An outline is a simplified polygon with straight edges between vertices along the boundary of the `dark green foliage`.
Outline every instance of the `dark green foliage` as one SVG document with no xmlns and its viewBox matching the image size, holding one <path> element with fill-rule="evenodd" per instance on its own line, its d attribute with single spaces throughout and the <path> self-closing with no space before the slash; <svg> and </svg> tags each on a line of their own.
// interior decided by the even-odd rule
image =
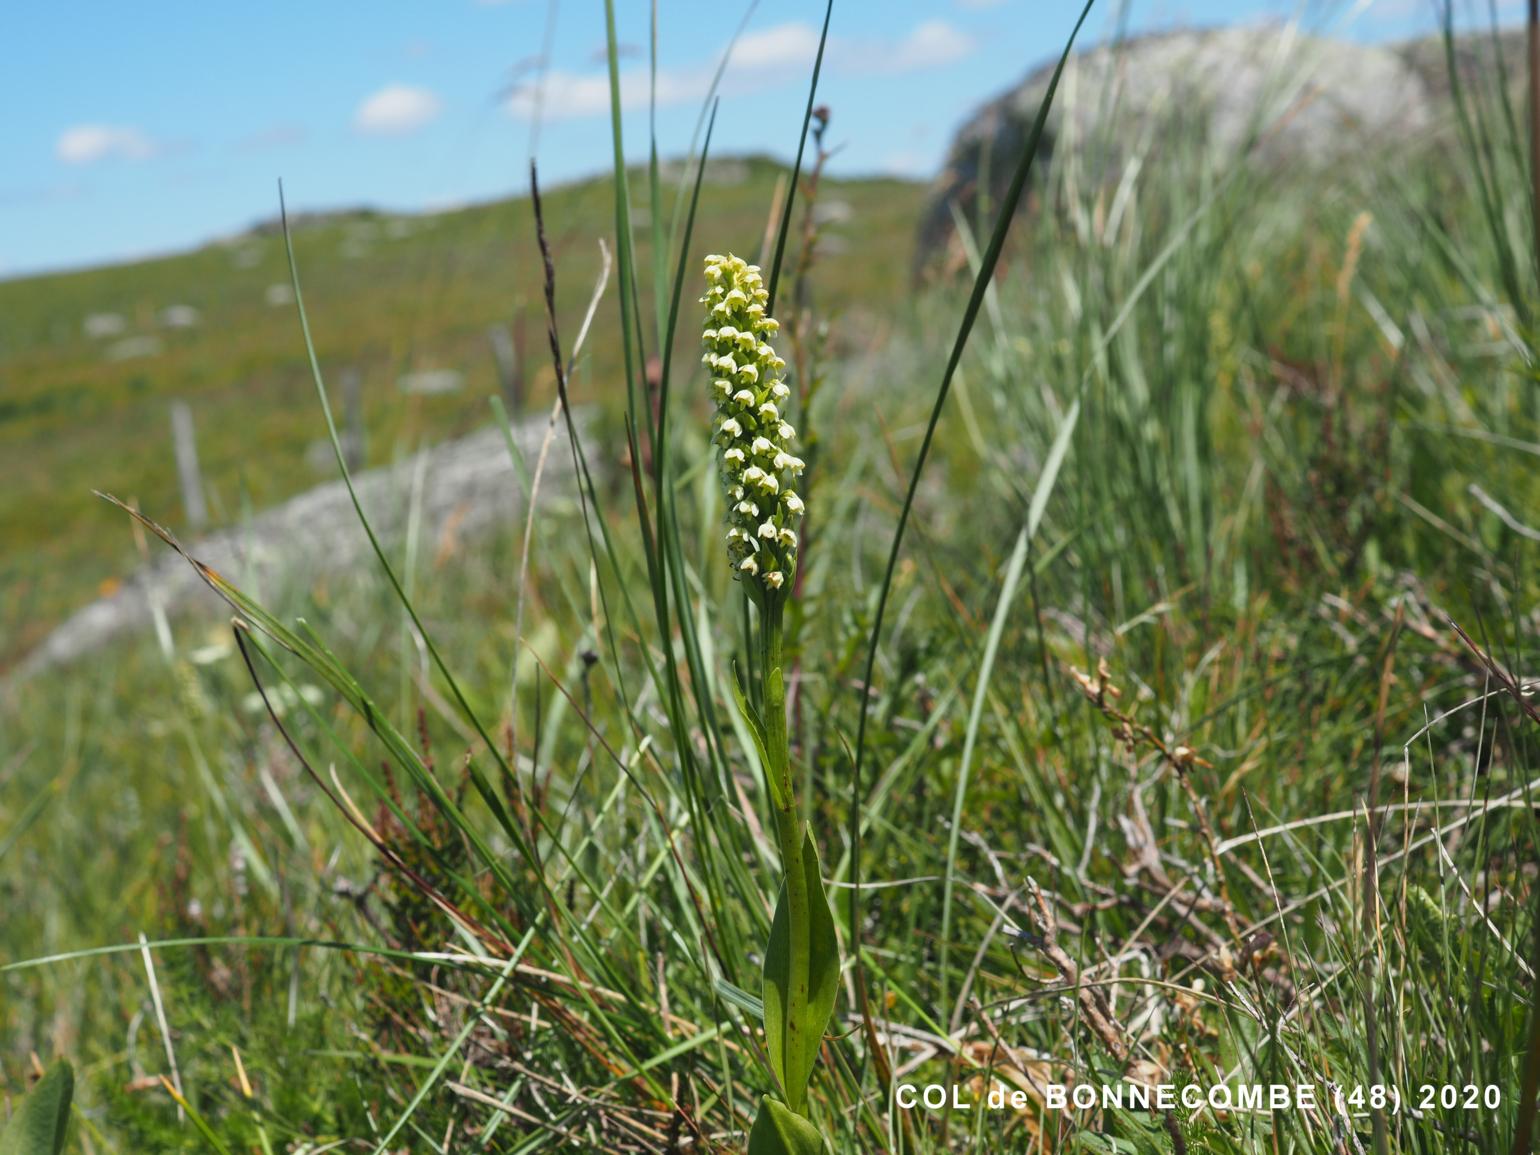
<svg viewBox="0 0 1540 1155">
<path fill-rule="evenodd" d="M 888 1076 L 965 1088 L 1150 1079 L 1207 1087 L 1219 1081 L 1498 1087 L 1500 1105 L 1383 1117 L 1389 1148 L 1419 1155 L 1510 1146 L 1533 998 L 1536 722 L 1485 663 L 1524 679 L 1536 671 L 1540 410 L 1527 308 L 1526 193 L 1505 153 L 1477 174 L 1439 154 L 1375 157 L 1330 174 L 1208 169 L 1201 141 L 1166 141 L 1120 189 L 1085 188 L 1060 168 L 979 299 L 886 591 L 879 584 L 965 302 L 943 285 L 917 300 L 785 317 L 790 362 L 820 384 L 795 423 L 818 455 L 784 657 L 790 755 L 836 913 L 859 881 L 860 978 L 847 966 L 807 1096 L 833 1151 L 1339 1152 L 1374 1149 L 1372 1115 L 1199 1111 L 899 1112 Z M 388 1150 L 741 1150 L 775 1076 L 756 996 L 778 880 L 773 800 L 755 765 L 759 656 L 718 549 L 722 509 L 706 445 L 707 398 L 690 356 L 673 358 L 667 408 L 651 418 L 641 362 L 626 431 L 615 297 L 605 299 L 571 386 L 610 407 L 610 425 L 578 439 L 593 480 L 541 514 L 522 584 L 523 524 L 476 542 L 431 533 L 381 544 L 401 587 L 367 576 L 233 593 L 248 654 L 284 729 L 266 713 L 224 625 L 173 622 L 170 654 L 145 641 L 21 687 L 0 708 L 0 1060 L 13 1087 L 35 1053 L 70 1053 L 96 1149 L 184 1150 L 204 1142 L 158 1083 L 167 1061 L 136 936 L 177 939 L 152 953 L 186 1100 L 234 1152 L 339 1139 Z M 670 327 L 653 255 L 755 245 L 770 206 L 757 168 L 742 199 L 702 181 L 694 237 L 659 213 L 627 253 L 633 355 Z M 341 302 L 352 276 L 317 258 L 310 316 L 320 334 L 355 326 Z M 593 265 L 556 235 L 560 331 L 586 301 Z M 847 286 L 879 275 L 891 253 L 860 240 L 808 274 Z M 546 201 L 547 222 L 631 220 L 606 189 Z M 509 300 L 451 280 L 445 295 L 478 324 Z M 849 835 L 853 745 L 865 713 L 858 872 Z M 236 365 L 286 347 L 262 325 L 229 352 Z M 486 228 L 528 247 L 528 218 L 487 209 Z M 726 233 L 707 223 L 718 197 L 735 204 Z M 884 592 L 889 604 L 869 677 L 866 657 Z M 284 438 L 324 427 L 298 406 Z M 874 187 L 861 212 L 902 201 Z"/>
<path fill-rule="evenodd" d="M 63 1149 L 67 1133 L 74 1082 L 73 1070 L 67 1062 L 62 1060 L 54 1064 L 16 1106 L 8 1123 L 0 1133 L 0 1155 L 58 1155 Z"/>
</svg>

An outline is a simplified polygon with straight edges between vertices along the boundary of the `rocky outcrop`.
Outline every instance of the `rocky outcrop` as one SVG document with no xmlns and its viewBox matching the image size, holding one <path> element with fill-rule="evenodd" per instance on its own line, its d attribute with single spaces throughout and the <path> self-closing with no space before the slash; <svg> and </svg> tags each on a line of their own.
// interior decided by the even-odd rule
<svg viewBox="0 0 1540 1155">
<path fill-rule="evenodd" d="M 1088 182 L 1115 178 L 1132 157 L 1158 153 L 1173 140 L 1199 141 L 1217 163 L 1232 163 L 1243 156 L 1267 163 L 1318 167 L 1368 149 L 1391 148 L 1426 136 L 1440 119 L 1449 88 L 1442 43 L 1425 41 L 1394 47 L 1377 47 L 1313 37 L 1285 25 L 1256 25 L 1152 35 L 1094 48 L 1071 58 L 1049 116 L 1035 172 L 1036 188 L 1068 154 L 1077 157 Z M 1008 184 L 1051 80 L 1051 62 L 976 112 L 957 133 L 941 175 L 935 181 L 919 231 L 916 260 L 921 269 L 956 255 L 954 211 L 974 222 L 982 190 L 997 204 Z M 1485 45 L 1459 43 L 1459 67 L 1479 71 L 1496 59 L 1499 51 L 1489 36 Z"/>
<path fill-rule="evenodd" d="M 534 472 L 550 423 L 536 417 L 513 430 L 524 465 L 516 469 L 503 433 L 495 428 L 435 446 L 403 462 L 354 475 L 355 491 L 377 534 L 386 541 L 398 540 L 414 513 L 426 542 L 446 534 L 469 535 L 500 526 L 517 527 L 527 508 L 527 477 Z M 189 554 L 248 589 L 259 589 L 277 579 L 342 573 L 373 564 L 372 551 L 342 480 L 312 489 L 239 525 L 186 543 Z M 148 628 L 156 613 L 172 614 L 200 606 L 217 610 L 223 606 L 185 560 L 169 549 L 158 549 L 151 561 L 127 577 L 115 593 L 78 610 L 23 659 L 13 676 L 19 680 L 52 666 L 76 660 L 115 639 Z M 555 427 L 536 500 L 577 501 L 570 446 L 564 426 Z"/>
<path fill-rule="evenodd" d="M 1526 33 L 1523 27 L 1458 37 L 1450 44 L 1441 35 L 1395 45 L 1393 50 L 1417 72 L 1438 107 L 1447 107 L 1452 91 L 1451 75 L 1458 77 L 1466 91 L 1477 89 L 1490 93 L 1495 82 L 1506 80 L 1517 111 L 1522 114 L 1523 105 L 1522 84 L 1526 69 Z M 1452 75 L 1449 65 L 1452 55 L 1455 67 Z"/>
</svg>

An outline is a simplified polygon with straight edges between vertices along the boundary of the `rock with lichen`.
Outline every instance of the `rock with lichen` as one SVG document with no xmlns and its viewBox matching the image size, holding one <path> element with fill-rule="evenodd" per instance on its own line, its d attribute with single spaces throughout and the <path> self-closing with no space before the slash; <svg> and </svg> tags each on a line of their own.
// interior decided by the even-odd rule
<svg viewBox="0 0 1540 1155">
<path fill-rule="evenodd" d="M 1091 48 L 1070 58 L 1045 126 L 1032 188 L 1041 190 L 1047 172 L 1074 159 L 1077 179 L 1090 184 L 1115 182 L 1128 166 L 1183 142 L 1221 166 L 1246 158 L 1266 164 L 1322 167 L 1370 147 L 1385 148 L 1426 136 L 1438 120 L 1434 65 L 1427 54 L 1313 37 L 1279 24 L 1155 34 Z M 961 262 L 953 215 L 974 223 L 1001 202 L 1049 86 L 1055 62 L 1048 63 L 978 110 L 958 131 L 921 221 L 916 260 L 922 268 Z M 1036 199 L 1030 189 L 1022 204 L 1029 208 Z"/>
</svg>

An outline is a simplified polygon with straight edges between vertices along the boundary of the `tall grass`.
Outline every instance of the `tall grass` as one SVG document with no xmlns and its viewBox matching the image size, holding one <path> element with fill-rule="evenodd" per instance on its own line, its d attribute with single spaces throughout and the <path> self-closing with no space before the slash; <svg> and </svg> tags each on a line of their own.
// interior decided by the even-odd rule
<svg viewBox="0 0 1540 1155">
<path fill-rule="evenodd" d="M 1279 173 L 1255 155 L 1219 161 L 1195 129 L 1130 156 L 1109 187 L 1064 163 L 1035 173 L 1031 147 L 973 243 L 969 286 L 935 287 L 869 349 L 821 342 L 819 313 L 783 308 L 809 455 L 808 522 L 783 640 L 789 752 L 842 928 L 846 965 L 807 1111 L 833 1151 L 1499 1150 L 1514 1140 L 1531 1000 L 1535 764 L 1529 703 L 1503 681 L 1533 666 L 1535 431 L 1527 302 L 1526 186 L 1514 162 L 1480 144 L 1504 123 L 1500 106 L 1472 100 L 1453 129 L 1469 151 L 1458 171 L 1431 155 L 1359 156 L 1350 171 Z M 594 398 L 619 419 L 552 426 L 550 451 L 572 454 L 575 479 L 490 544 L 374 539 L 377 573 L 251 597 L 233 575 L 203 574 L 235 615 L 233 632 L 177 624 L 166 652 L 146 646 L 20 688 L 7 711 L 0 838 L 8 961 L 0 965 L 5 1074 L 19 1083 L 28 1050 L 76 1059 L 78 1141 L 85 1150 L 740 1150 L 772 1072 L 758 986 L 782 854 L 754 737 L 733 687 L 761 685 L 751 610 L 719 556 L 723 503 L 691 340 L 676 334 L 702 254 L 760 238 L 697 236 L 712 189 L 700 179 L 718 131 L 709 111 L 693 171 L 668 189 L 656 157 L 633 184 L 621 134 L 617 30 L 608 13 L 615 136 L 614 268 L 591 327 L 548 244 L 542 282 L 560 413 Z M 1374 1099 L 1270 1116 L 1205 1109 L 1044 1111 L 1043 1085 L 1164 1081 L 1500 1088 L 1497 1107 L 1379 1110 Z M 1028 1107 L 935 1113 L 901 1107 L 900 1087 L 932 1082 L 1024 1092 Z M 796 247 L 809 196 L 791 176 L 762 262 L 822 269 Z M 577 348 L 580 329 L 625 370 L 624 406 Z M 1034 180 L 1038 210 L 1018 219 L 1014 202 Z M 533 189 L 545 239 L 562 226 Z M 645 260 L 632 237 L 643 209 L 651 232 Z"/>
</svg>

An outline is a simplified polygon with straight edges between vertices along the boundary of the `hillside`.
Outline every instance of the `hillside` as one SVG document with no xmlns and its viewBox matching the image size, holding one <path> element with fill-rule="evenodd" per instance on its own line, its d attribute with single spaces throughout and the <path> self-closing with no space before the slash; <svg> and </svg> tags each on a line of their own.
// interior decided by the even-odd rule
<svg viewBox="0 0 1540 1155">
<path fill-rule="evenodd" d="M 134 499 L 173 526 L 185 528 L 173 457 L 170 406 L 184 400 L 192 410 L 212 525 L 228 524 L 330 478 L 335 467 L 312 447 L 323 431 L 305 358 L 279 231 L 269 224 L 187 254 L 86 271 L 0 282 L 0 411 L 0 521 L 8 547 L 0 561 L 0 669 L 11 664 L 75 606 L 106 590 L 140 559 L 121 519 L 89 494 L 93 487 Z M 356 373 L 370 465 L 486 423 L 500 374 L 488 330 L 496 324 L 512 337 L 523 328 L 529 404 L 549 397 L 540 275 L 529 202 L 523 196 L 434 215 L 390 215 L 364 211 L 302 220 L 293 239 L 321 363 L 335 393 L 344 373 Z M 822 197 L 828 251 L 852 247 L 867 254 L 860 263 L 829 261 L 819 276 L 826 307 L 883 310 L 903 287 L 922 186 L 887 179 L 825 182 Z M 599 239 L 613 239 L 613 182 L 602 178 L 547 191 L 546 214 L 558 260 L 558 305 L 568 332 L 575 333 L 599 268 Z M 710 170 L 695 234 L 712 245 L 756 252 L 783 168 L 766 159 L 716 162 Z M 619 344 L 596 340 L 574 383 L 581 397 L 606 403 L 618 371 Z M 637 224 L 640 259 L 650 259 L 650 227 L 644 215 Z M 632 194 L 645 202 L 646 180 L 633 179 Z M 613 283 L 599 324 L 613 318 Z M 663 191 L 673 214 L 678 178 Z"/>
<path fill-rule="evenodd" d="M 1279 56 L 1281 89 L 1250 83 L 1266 133 L 1230 132 L 1263 31 L 1190 43 L 1132 38 L 1121 57 L 1082 42 L 1029 149 L 980 131 L 977 169 L 948 165 L 957 278 L 910 281 L 923 190 L 888 181 L 825 184 L 809 219 L 821 258 L 804 278 L 795 215 L 777 293 L 747 264 L 776 215 L 776 166 L 738 158 L 712 169 L 690 253 L 624 246 L 592 329 L 578 323 L 616 219 L 644 240 L 674 215 L 633 171 L 546 197 L 560 283 L 558 357 L 574 359 L 575 428 L 535 483 L 551 388 L 530 206 L 517 199 L 424 219 L 355 212 L 303 217 L 294 233 L 314 328 L 338 410 L 363 413 L 353 481 L 335 482 L 272 222 L 189 256 L 3 287 L 5 619 L 16 649 L 108 578 L 122 581 L 0 676 L 0 1116 L 68 1125 L 68 1152 L 894 1155 L 1318 1155 L 1530 1151 L 1540 1110 L 1540 709 L 1540 394 L 1540 273 L 1525 109 L 1489 78 L 1450 125 L 1376 81 L 1414 68 L 1391 52 L 1315 47 L 1311 73 Z M 208 475 L 208 530 L 180 510 L 170 412 L 193 415 Z M 139 558 L 129 518 L 86 495 L 92 485 L 135 498 L 189 544 L 184 556 L 148 535 Z M 1077 121 L 1095 77 L 1124 78 L 1127 117 Z M 663 302 L 678 299 L 678 356 L 650 371 Z M 511 391 L 492 362 L 522 326 L 526 380 Z M 486 427 L 499 389 L 527 419 Z M 879 111 L 936 104 L 919 83 Z M 132 629 L 100 620 L 138 601 Z M 73 1067 L 74 1107 L 55 1109 Z"/>
</svg>

